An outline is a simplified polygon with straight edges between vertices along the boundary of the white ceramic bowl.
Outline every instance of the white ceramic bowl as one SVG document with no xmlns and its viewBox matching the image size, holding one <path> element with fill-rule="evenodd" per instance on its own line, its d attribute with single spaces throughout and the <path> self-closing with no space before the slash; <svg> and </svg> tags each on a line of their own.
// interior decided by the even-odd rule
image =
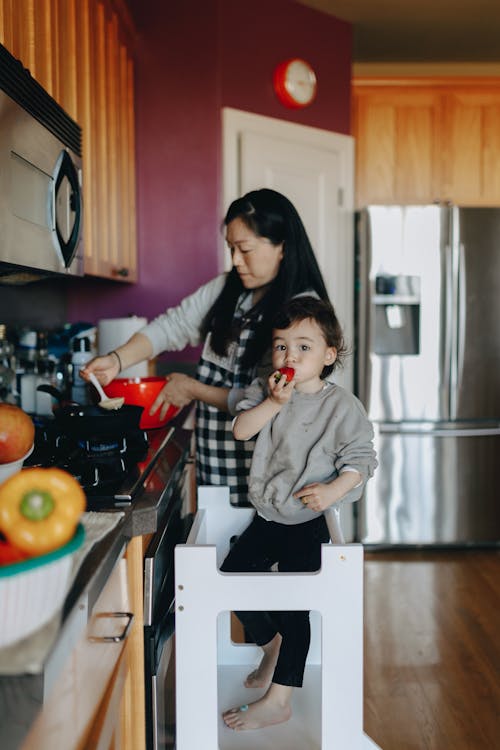
<svg viewBox="0 0 500 750">
<path fill-rule="evenodd" d="M 0 464 L 0 484 L 14 474 L 21 470 L 24 462 L 31 454 L 33 452 L 34 446 L 32 446 L 28 452 L 21 458 L 13 462 Z"/>
<path fill-rule="evenodd" d="M 85 533 L 83 525 L 79 524 L 74 536 L 69 542 L 58 549 L 46 554 L 15 563 L 0 566 L 0 648 L 10 645 L 32 634 L 47 623 L 63 605 L 67 592 L 71 571 L 73 553 L 83 544 Z"/>
</svg>

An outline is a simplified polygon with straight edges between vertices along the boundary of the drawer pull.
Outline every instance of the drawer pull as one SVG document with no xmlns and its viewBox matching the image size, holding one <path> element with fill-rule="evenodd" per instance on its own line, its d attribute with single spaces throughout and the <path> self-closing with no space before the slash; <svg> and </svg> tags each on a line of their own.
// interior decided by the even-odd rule
<svg viewBox="0 0 500 750">
<path fill-rule="evenodd" d="M 108 643 L 113 642 L 117 643 L 126 639 L 128 635 L 134 618 L 134 614 L 129 612 L 104 612 L 96 614 L 96 617 L 101 618 L 127 618 L 127 622 L 123 630 L 119 635 L 109 636 L 89 636 L 89 640 L 93 642 L 103 642 Z"/>
</svg>

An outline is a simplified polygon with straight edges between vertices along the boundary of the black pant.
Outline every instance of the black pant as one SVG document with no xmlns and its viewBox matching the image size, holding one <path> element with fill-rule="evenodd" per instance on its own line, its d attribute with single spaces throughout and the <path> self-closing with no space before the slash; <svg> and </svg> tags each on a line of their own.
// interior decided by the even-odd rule
<svg viewBox="0 0 500 750">
<path fill-rule="evenodd" d="M 235 543 L 221 566 L 222 572 L 268 572 L 276 562 L 280 572 L 307 572 L 319 570 L 321 564 L 321 544 L 329 542 L 329 534 L 323 513 L 310 522 L 294 525 L 286 525 L 264 520 L 256 514 L 251 523 Z M 263 611 L 235 613 L 256 644 L 262 646 L 270 642 L 278 632 L 282 635 L 282 643 L 272 681 L 282 685 L 301 687 L 310 640 L 309 611 Z"/>
</svg>

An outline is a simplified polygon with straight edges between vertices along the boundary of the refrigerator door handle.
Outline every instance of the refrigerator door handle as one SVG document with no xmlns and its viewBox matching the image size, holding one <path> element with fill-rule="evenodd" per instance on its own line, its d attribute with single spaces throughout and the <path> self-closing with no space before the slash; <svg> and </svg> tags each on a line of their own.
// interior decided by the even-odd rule
<svg viewBox="0 0 500 750">
<path fill-rule="evenodd" d="M 456 419 L 457 413 L 457 398 L 459 355 L 460 315 L 459 305 L 460 265 L 460 259 L 461 251 L 459 239 L 460 231 L 459 208 L 455 206 L 452 209 L 452 241 L 451 254 L 449 260 L 449 268 L 451 281 L 450 298 L 451 317 L 448 320 L 448 328 L 451 339 L 450 374 L 450 400 L 449 415 L 450 419 Z"/>
<path fill-rule="evenodd" d="M 465 251 L 464 244 L 460 242 L 459 246 L 458 269 L 458 282 L 457 327 L 457 363 L 456 386 L 457 392 L 462 388 L 462 382 L 465 348 L 465 334 L 466 312 L 466 282 Z"/>
<path fill-rule="evenodd" d="M 359 252 L 357 260 L 357 330 L 358 337 L 357 346 L 357 384 L 358 395 L 368 412 L 370 408 L 371 376 L 372 326 L 373 307 L 372 300 L 372 287 L 370 279 L 370 269 L 372 264 L 371 235 L 370 217 L 366 209 L 360 212 L 358 219 Z"/>
<path fill-rule="evenodd" d="M 450 395 L 452 348 L 452 338 L 453 336 L 451 322 L 453 319 L 453 276 L 452 249 L 451 245 L 446 244 L 444 248 L 444 297 L 443 301 L 444 307 L 443 313 L 440 318 L 442 329 L 440 333 L 440 339 L 442 343 L 442 382 L 441 386 L 442 400 L 442 415 L 449 415 L 450 411 Z"/>
<path fill-rule="evenodd" d="M 476 423 L 478 424 L 452 423 L 417 423 L 413 424 L 409 423 L 381 423 L 377 425 L 377 429 L 380 434 L 403 435 L 418 435 L 422 436 L 427 435 L 433 437 L 472 437 L 483 436 L 487 437 L 500 435 L 500 422 L 492 424 Z"/>
</svg>

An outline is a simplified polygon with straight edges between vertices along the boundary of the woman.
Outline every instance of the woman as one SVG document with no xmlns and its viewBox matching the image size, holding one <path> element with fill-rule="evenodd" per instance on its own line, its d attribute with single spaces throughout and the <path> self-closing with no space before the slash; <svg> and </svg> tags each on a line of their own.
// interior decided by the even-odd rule
<svg viewBox="0 0 500 750">
<path fill-rule="evenodd" d="M 248 193 L 231 204 L 224 220 L 226 239 L 231 254 L 233 267 L 230 272 L 217 277 L 183 300 L 179 306 L 169 309 L 131 337 L 127 343 L 106 355 L 95 358 L 81 372 L 86 380 L 92 371 L 104 386 L 125 368 L 165 351 L 181 350 L 188 344 L 194 345 L 205 342 L 195 378 L 176 372 L 169 374 L 164 387 L 149 412 L 165 414 L 169 404 L 182 407 L 196 399 L 196 426 L 197 480 L 201 484 L 230 486 L 232 504 L 247 505 L 247 479 L 254 441 L 236 441 L 231 431 L 232 413 L 242 391 L 254 378 L 260 365 L 267 369 L 271 360 L 268 352 L 272 318 L 277 309 L 290 298 L 305 292 L 315 293 L 320 299 L 328 300 L 327 292 L 304 226 L 293 204 L 282 194 L 270 189 L 261 189 Z"/>
</svg>

